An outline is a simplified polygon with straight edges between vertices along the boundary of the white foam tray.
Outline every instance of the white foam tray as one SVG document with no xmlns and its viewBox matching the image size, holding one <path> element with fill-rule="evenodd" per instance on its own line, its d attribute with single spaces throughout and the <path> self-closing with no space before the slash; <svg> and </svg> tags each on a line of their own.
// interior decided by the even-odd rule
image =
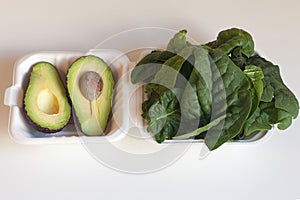
<svg viewBox="0 0 300 200">
<path fill-rule="evenodd" d="M 16 142 L 24 144 L 77 143 L 84 139 L 85 142 L 110 142 L 121 139 L 125 134 L 128 129 L 128 106 L 126 105 L 128 97 L 127 86 L 124 82 L 130 82 L 124 76 L 121 82 L 117 81 L 128 71 L 129 63 L 130 65 L 129 59 L 120 52 L 115 50 L 91 50 L 87 53 L 73 52 L 43 52 L 25 56 L 15 63 L 13 81 L 13 85 L 5 90 L 4 104 L 10 106 L 9 127 L 9 133 Z M 112 111 L 112 117 L 110 118 L 106 132 L 106 136 L 84 136 L 78 132 L 72 118 L 63 131 L 51 134 L 46 134 L 38 131 L 28 124 L 23 112 L 23 97 L 25 88 L 24 87 L 24 83 L 28 77 L 28 72 L 34 63 L 45 61 L 53 64 L 58 70 L 63 81 L 65 81 L 68 68 L 76 59 L 85 55 L 94 55 L 100 57 L 110 66 L 116 83 L 115 87 Z"/>
<path fill-rule="evenodd" d="M 119 51 L 108 49 L 103 50 L 95 49 L 86 53 L 74 52 L 43 52 L 30 55 L 23 57 L 15 64 L 13 76 L 13 85 L 5 90 L 4 105 L 10 106 L 9 127 L 9 132 L 11 136 L 16 142 L 24 144 L 50 144 L 79 143 L 83 141 L 93 143 L 102 143 L 118 141 L 128 134 L 128 131 L 132 128 L 138 128 L 142 138 L 159 145 L 146 130 L 147 124 L 141 117 L 141 104 L 147 98 L 143 91 L 143 86 L 131 84 L 130 78 L 130 74 L 137 61 L 131 62 L 125 54 Z M 62 131 L 51 134 L 47 134 L 37 131 L 29 124 L 25 118 L 23 110 L 23 105 L 24 83 L 28 77 L 28 72 L 33 64 L 43 61 L 53 64 L 58 70 L 63 81 L 65 81 L 68 68 L 76 59 L 85 55 L 94 55 L 101 58 L 110 66 L 116 83 L 115 87 L 111 117 L 108 124 L 105 136 L 86 136 L 77 130 L 72 117 L 67 125 Z M 263 139 L 267 135 L 266 132 L 262 132 L 249 139 L 237 142 L 229 142 L 226 144 L 241 143 L 254 143 Z M 176 143 L 202 143 L 204 140 L 198 140 L 190 139 L 188 140 L 166 140 L 163 144 Z M 152 49 L 141 52 L 139 60 L 152 50 Z"/>
</svg>

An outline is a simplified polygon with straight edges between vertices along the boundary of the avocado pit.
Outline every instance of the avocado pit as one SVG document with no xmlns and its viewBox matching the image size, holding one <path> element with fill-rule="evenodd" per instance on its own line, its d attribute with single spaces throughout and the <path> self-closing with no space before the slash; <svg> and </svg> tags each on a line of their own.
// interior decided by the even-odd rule
<svg viewBox="0 0 300 200">
<path fill-rule="evenodd" d="M 90 101 L 93 101 L 97 99 L 101 94 L 103 87 L 103 82 L 101 76 L 97 73 L 93 71 L 88 71 L 81 76 L 79 82 L 79 87 L 81 92 L 84 97 Z"/>
</svg>

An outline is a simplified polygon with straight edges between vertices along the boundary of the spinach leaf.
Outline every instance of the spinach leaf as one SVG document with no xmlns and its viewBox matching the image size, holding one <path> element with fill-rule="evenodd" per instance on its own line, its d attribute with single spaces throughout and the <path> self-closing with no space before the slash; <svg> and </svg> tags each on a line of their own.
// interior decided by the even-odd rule
<svg viewBox="0 0 300 200">
<path fill-rule="evenodd" d="M 200 120 L 205 120 L 204 124 L 208 122 L 207 119 L 210 118 L 211 113 L 212 95 L 212 93 L 211 95 L 213 85 L 212 78 L 212 73 L 208 52 L 207 50 L 201 47 L 198 47 L 194 52 L 195 59 L 194 70 L 196 76 L 198 77 L 198 81 L 196 82 L 196 86 L 197 90 L 196 90 L 199 103 L 204 116 L 200 116 Z M 190 80 L 191 84 L 193 84 L 193 80 Z"/>
<path fill-rule="evenodd" d="M 246 64 L 248 57 L 243 54 L 241 50 L 241 47 L 236 47 L 231 53 L 230 57 L 233 62 L 243 70 L 243 68 Z"/>
<path fill-rule="evenodd" d="M 255 112 L 246 122 L 244 128 L 244 136 L 246 137 L 252 134 L 257 131 L 264 130 L 270 130 L 272 127 L 272 125 L 277 124 L 277 127 L 281 130 L 283 130 L 289 127 L 292 122 L 292 116 L 287 112 L 281 109 L 276 108 L 275 106 L 275 102 L 273 101 L 271 102 L 262 102 L 259 106 Z"/>
<path fill-rule="evenodd" d="M 255 111 L 252 115 L 252 116 L 248 118 L 244 126 L 244 129 L 242 133 L 240 134 L 238 139 L 242 139 L 258 131 L 265 130 L 270 130 L 272 127 L 270 123 L 269 122 L 269 117 L 266 113 L 261 110 L 260 105 Z"/>
<path fill-rule="evenodd" d="M 277 124 L 277 128 L 281 130 L 283 130 L 287 128 L 291 125 L 292 121 L 292 117 L 290 113 L 286 112 L 286 111 L 276 107 L 276 102 L 273 101 L 271 102 L 262 103 L 261 108 L 262 112 L 266 113 L 268 115 L 270 124 Z M 275 106 L 275 110 L 274 108 Z"/>
<path fill-rule="evenodd" d="M 283 130 L 289 127 L 292 123 L 292 119 L 297 117 L 299 108 L 299 105 L 297 100 L 293 93 L 286 87 L 281 78 L 278 65 L 272 65 L 272 63 L 257 55 L 256 55 L 249 58 L 247 62 L 249 64 L 256 65 L 260 67 L 264 75 L 263 82 L 263 91 L 261 92 L 261 101 L 258 108 L 247 120 L 244 127 L 243 136 L 246 137 L 252 134 L 257 131 L 264 130 L 270 130 L 274 124 L 277 124 L 277 128 Z M 259 91 L 261 91 L 261 83 Z"/>
<path fill-rule="evenodd" d="M 183 64 L 179 72 L 180 74 L 180 78 L 177 77 L 176 83 L 175 86 L 177 88 L 184 88 L 187 81 L 187 79 L 188 81 L 193 70 L 194 66 L 193 66 L 195 61 L 194 56 L 190 56 Z"/>
<path fill-rule="evenodd" d="M 249 65 L 245 67 L 244 73 L 249 79 L 251 83 L 251 87 L 250 90 L 252 98 L 252 105 L 249 117 L 250 116 L 254 113 L 258 106 L 262 95 L 263 89 L 263 79 L 264 77 L 263 72 L 260 67 L 258 67 L 254 65 Z"/>
<path fill-rule="evenodd" d="M 196 119 L 198 121 L 197 124 L 199 123 L 200 117 L 202 114 L 203 113 L 200 107 L 199 100 L 197 94 L 197 92 L 196 83 L 193 84 L 187 83 L 187 85 L 185 88 L 182 96 L 181 105 L 182 110 L 181 110 L 183 118 L 187 120 L 194 120 Z M 192 76 L 193 76 L 195 72 L 193 71 L 191 75 Z"/>
<path fill-rule="evenodd" d="M 205 124 L 209 121 L 206 120 L 210 117 L 211 109 L 211 103 L 212 73 L 210 67 L 210 63 L 208 55 L 208 51 L 200 46 L 195 46 L 194 48 L 193 55 L 195 62 L 193 63 L 194 67 L 185 88 L 182 100 L 181 101 L 181 106 L 182 110 L 181 111 L 184 119 L 191 120 L 198 120 L 198 122 Z"/>
<path fill-rule="evenodd" d="M 175 55 L 175 54 L 169 51 L 152 51 L 152 52 L 144 57 L 135 67 L 132 71 L 131 74 L 131 80 L 133 84 L 135 84 L 139 82 L 144 82 L 148 83 L 149 82 L 153 79 L 155 75 L 161 68 L 163 63 L 167 60 Z"/>
<path fill-rule="evenodd" d="M 249 90 L 250 88 L 250 83 L 248 79 L 244 74 L 239 67 L 236 66 L 226 54 L 219 50 L 210 50 L 212 73 L 213 86 L 212 89 L 212 121 L 225 114 L 227 115 L 223 123 L 219 123 L 218 125 L 211 128 L 207 133 L 205 137 L 205 142 L 209 149 L 212 150 L 216 149 L 224 143 L 238 135 L 242 129 L 246 120 L 247 120 L 251 108 L 252 102 L 251 94 Z"/>
<path fill-rule="evenodd" d="M 205 49 L 201 46 L 196 46 L 194 52 L 195 61 L 194 65 L 194 69 L 197 75 L 200 75 L 203 79 L 209 91 L 211 91 L 212 87 L 212 74 L 211 70 L 209 57 L 208 50 Z"/>
<path fill-rule="evenodd" d="M 167 88 L 164 87 L 156 84 L 151 83 L 147 85 L 146 84 L 144 92 L 149 95 L 148 96 L 149 98 L 142 103 L 142 117 L 147 120 L 149 119 L 149 117 L 148 112 L 151 106 L 158 101 L 161 95 L 166 91 L 167 91 Z"/>
<path fill-rule="evenodd" d="M 182 30 L 180 31 L 174 35 L 174 36 L 169 42 L 167 46 L 167 51 L 173 52 L 174 53 L 178 53 L 187 46 L 186 35 L 187 31 L 186 30 Z"/>
<path fill-rule="evenodd" d="M 176 82 L 179 72 L 182 67 L 184 62 L 191 56 L 193 52 L 193 48 L 192 47 L 189 47 L 185 48 L 176 55 L 172 57 L 165 61 L 161 68 L 156 74 L 152 82 L 153 83 L 158 84 L 171 89 L 175 86 Z M 184 77 L 180 77 L 178 78 L 182 78 Z M 184 80 L 185 79 L 181 80 L 184 81 Z"/>
<path fill-rule="evenodd" d="M 176 133 L 179 127 L 181 117 L 179 104 L 176 96 L 173 92 L 172 90 L 167 90 L 169 91 L 164 92 L 157 102 L 152 105 L 149 110 L 149 114 L 148 125 L 147 131 L 153 133 L 156 140 L 159 143 L 163 142 L 166 139 L 171 139 Z"/>
<path fill-rule="evenodd" d="M 229 55 L 236 47 L 240 47 L 240 49 L 241 53 L 248 57 L 250 57 L 254 52 L 254 43 L 251 35 L 242 29 L 241 29 L 234 28 L 223 31 L 221 31 L 218 35 L 217 40 L 209 43 L 205 45 L 209 46 L 214 49 L 218 49 Z"/>
<path fill-rule="evenodd" d="M 264 87 L 263 92 L 261 97 L 261 101 L 266 102 L 270 102 L 274 100 L 274 108 L 277 108 L 285 111 L 290 114 L 293 118 L 297 118 L 299 109 L 299 104 L 295 96 L 283 82 L 281 78 L 279 68 L 277 65 L 273 65 L 272 63 L 257 55 L 249 58 L 248 63 L 254 65 L 259 66 L 262 70 L 264 74 L 264 78 L 263 81 Z"/>
</svg>

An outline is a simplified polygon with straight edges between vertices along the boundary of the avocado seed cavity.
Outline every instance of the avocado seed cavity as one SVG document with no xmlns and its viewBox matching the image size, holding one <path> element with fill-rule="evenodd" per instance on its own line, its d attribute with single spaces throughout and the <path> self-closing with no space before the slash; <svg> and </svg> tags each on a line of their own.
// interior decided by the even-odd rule
<svg viewBox="0 0 300 200">
<path fill-rule="evenodd" d="M 97 99 L 100 95 L 102 91 L 103 87 L 103 82 L 99 74 L 93 71 L 91 71 L 84 73 L 80 78 L 79 83 L 79 87 L 81 92 L 84 97 L 90 101 L 93 101 Z"/>
<path fill-rule="evenodd" d="M 57 98 L 49 89 L 44 89 L 40 92 L 39 93 L 37 99 L 37 104 L 39 109 L 43 112 L 50 115 L 55 114 L 57 114 L 59 111 L 59 106 Z"/>
</svg>

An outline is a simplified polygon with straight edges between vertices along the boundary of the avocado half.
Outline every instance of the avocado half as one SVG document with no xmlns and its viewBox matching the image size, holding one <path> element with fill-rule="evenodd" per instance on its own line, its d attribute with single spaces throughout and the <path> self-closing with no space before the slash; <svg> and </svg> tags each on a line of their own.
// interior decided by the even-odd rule
<svg viewBox="0 0 300 200">
<path fill-rule="evenodd" d="M 51 64 L 47 62 L 40 62 L 33 65 L 31 69 L 29 82 L 24 96 L 24 108 L 25 114 L 30 123 L 38 130 L 44 132 L 48 133 L 52 133 L 57 132 L 63 129 L 67 124 L 71 116 L 71 107 L 68 100 L 65 88 L 55 67 Z"/>
<path fill-rule="evenodd" d="M 67 78 L 67 87 L 70 98 L 77 118 L 80 125 L 81 131 L 85 134 L 91 136 L 96 136 L 103 135 L 105 131 L 110 113 L 112 105 L 113 94 L 114 88 L 114 81 L 112 73 L 108 65 L 101 59 L 92 55 L 81 57 L 72 64 L 68 71 Z"/>
</svg>

